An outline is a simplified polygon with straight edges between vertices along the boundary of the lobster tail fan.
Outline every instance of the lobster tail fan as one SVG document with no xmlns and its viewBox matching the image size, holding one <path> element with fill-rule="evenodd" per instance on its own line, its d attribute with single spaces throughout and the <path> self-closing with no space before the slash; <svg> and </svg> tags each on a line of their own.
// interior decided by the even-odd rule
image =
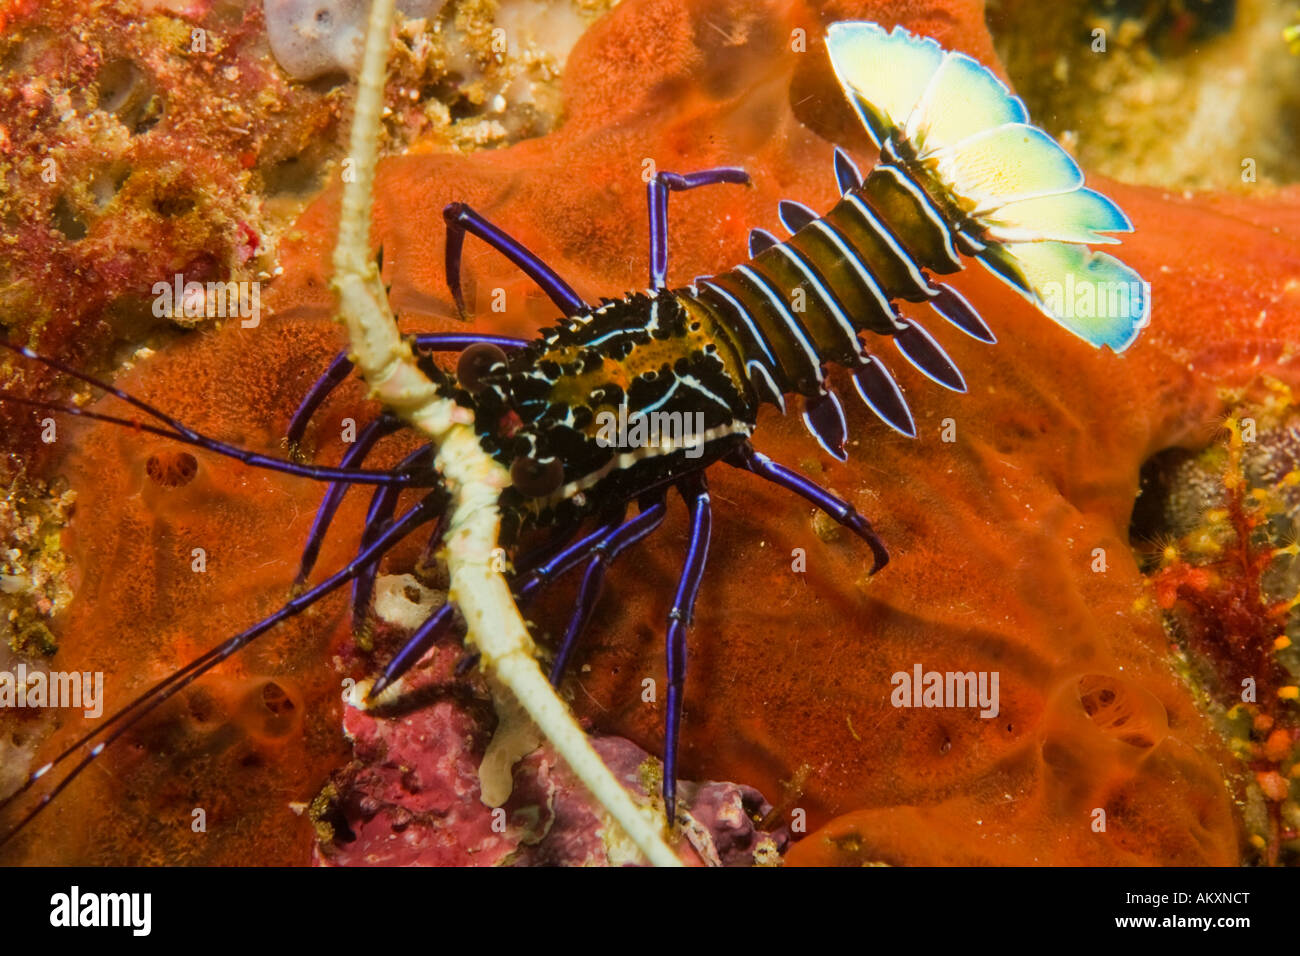
<svg viewBox="0 0 1300 956">
<path fill-rule="evenodd" d="M 1061 326 L 1097 347 L 1106 346 L 1118 353 L 1126 349 L 1148 323 L 1150 310 L 1150 286 L 1135 270 L 1109 254 L 1091 251 L 1084 245 L 1062 242 L 1028 242 L 991 245 L 979 255 L 980 261 L 996 275 L 1018 291 Z"/>
<path fill-rule="evenodd" d="M 1103 233 L 1132 231 L 1131 222 L 1113 202 L 1091 189 L 1080 189 L 1072 192 L 1031 198 L 1009 203 L 986 215 L 987 237 L 1002 242 L 1054 241 L 1087 244 L 1112 244 L 1120 241 Z"/>
<path fill-rule="evenodd" d="M 900 138 L 905 123 L 943 60 L 944 51 L 935 40 L 916 36 L 899 27 L 889 34 L 873 22 L 838 22 L 828 27 L 827 44 L 836 76 L 878 147 L 888 140 Z"/>
<path fill-rule="evenodd" d="M 1083 184 L 1083 175 L 1075 161 L 1043 130 L 1017 122 L 979 132 L 957 143 L 926 154 L 925 163 L 959 206 L 972 210 L 970 215 L 984 225 L 983 218 L 1010 203 L 1079 190 Z"/>
<path fill-rule="evenodd" d="M 1134 270 L 1110 255 L 1089 250 L 1088 245 L 1118 242 L 1109 233 L 1132 231 L 1132 224 L 1115 203 L 1085 185 L 1079 166 L 1048 133 L 1029 124 L 1025 106 L 991 71 L 964 53 L 944 52 L 934 41 L 913 35 L 897 26 L 891 33 L 872 23 L 846 22 L 831 25 L 826 40 L 835 73 L 871 135 L 882 148 L 882 158 L 924 189 L 943 215 L 948 230 L 990 270 L 1064 328 L 1093 345 L 1123 351 L 1149 321 L 1149 287 Z"/>
<path fill-rule="evenodd" d="M 983 131 L 1007 125 L 1026 124 L 1029 118 L 1027 108 L 992 72 L 967 54 L 953 51 L 947 54 L 932 77 L 920 101 L 914 106 L 903 134 L 919 151 L 928 153 L 960 142 Z"/>
</svg>

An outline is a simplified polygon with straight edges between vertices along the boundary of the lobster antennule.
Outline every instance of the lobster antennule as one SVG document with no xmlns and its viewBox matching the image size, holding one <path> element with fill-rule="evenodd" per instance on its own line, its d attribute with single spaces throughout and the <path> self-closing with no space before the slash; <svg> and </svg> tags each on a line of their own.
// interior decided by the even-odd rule
<svg viewBox="0 0 1300 956">
<path fill-rule="evenodd" d="M 63 404 L 30 398 L 0 391 L 0 400 L 64 413 L 69 415 L 121 425 L 210 451 L 252 466 L 318 480 L 419 487 L 421 478 L 413 473 L 401 474 L 385 471 L 317 466 L 270 457 L 220 441 L 195 431 L 148 403 L 110 384 L 24 346 L 19 346 L 1 339 L 0 346 L 106 392 L 143 412 L 162 424 L 154 425 Z"/>
</svg>

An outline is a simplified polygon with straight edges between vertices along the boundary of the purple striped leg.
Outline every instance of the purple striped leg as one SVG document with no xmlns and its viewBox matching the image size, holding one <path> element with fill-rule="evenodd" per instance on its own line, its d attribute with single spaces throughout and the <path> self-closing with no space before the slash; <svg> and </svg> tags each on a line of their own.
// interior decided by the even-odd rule
<svg viewBox="0 0 1300 956">
<path fill-rule="evenodd" d="M 0 391 L 0 400 L 118 425 L 166 438 L 216 453 L 251 466 L 324 481 L 344 481 L 381 485 L 416 486 L 413 475 L 395 475 L 391 471 L 337 468 L 311 465 L 274 458 L 232 445 L 197 432 L 150 404 L 102 380 L 79 371 L 63 362 L 40 354 L 25 346 L 17 346 L 0 338 L 0 349 L 6 349 L 43 364 L 114 396 L 161 423 L 163 427 L 60 403 L 28 398 Z"/>
<path fill-rule="evenodd" d="M 444 207 L 443 216 L 447 227 L 445 269 L 448 285 L 461 317 L 466 315 L 461 286 L 461 258 L 466 233 L 473 234 L 495 248 L 533 280 L 565 315 L 570 317 L 589 310 L 589 306 L 577 294 L 554 270 L 520 243 L 464 203 L 454 202 Z"/>
<path fill-rule="evenodd" d="M 302 587 L 315 565 L 323 539 L 350 484 L 343 482 L 334 482 L 329 485 L 315 516 L 293 585 L 295 590 Z M 379 439 L 393 433 L 402 427 L 402 422 L 394 416 L 383 414 L 368 424 L 357 437 L 356 441 L 341 458 L 340 465 L 346 467 L 361 463 Z"/>
<path fill-rule="evenodd" d="M 751 181 L 747 173 L 739 167 L 718 167 L 683 175 L 669 172 L 658 172 L 647 185 L 647 201 L 649 214 L 650 258 L 649 272 L 651 289 L 658 290 L 666 288 L 666 278 L 668 251 L 668 227 L 667 212 L 669 191 L 683 191 L 706 185 L 729 183 L 749 185 Z"/>
<path fill-rule="evenodd" d="M 408 671 L 445 633 L 453 620 L 455 605 L 448 600 L 422 623 L 398 652 L 388 663 L 367 694 L 367 700 L 374 700 L 389 686 Z"/>
<path fill-rule="evenodd" d="M 372 700 L 420 659 L 427 650 L 443 636 L 451 622 L 454 604 L 448 600 L 420 625 L 391 661 L 387 665 L 367 695 L 367 700 Z M 440 545 L 449 523 L 449 515 L 445 513 L 439 518 L 434 531 L 424 549 L 424 556 L 431 558 Z M 423 556 L 417 566 L 425 561 Z"/>
<path fill-rule="evenodd" d="M 773 461 L 746 443 L 724 458 L 728 464 L 759 476 L 801 496 L 866 541 L 873 552 L 874 563 L 870 573 L 874 574 L 886 565 L 889 559 L 888 551 L 868 521 L 847 502 L 831 493 L 805 477 Z"/>
<path fill-rule="evenodd" d="M 571 655 L 588 622 L 602 591 L 605 572 L 622 551 L 646 537 L 662 523 L 666 510 L 666 505 L 662 497 L 611 533 L 595 547 L 588 561 L 578 595 L 576 605 L 554 659 L 548 679 L 554 686 L 559 684 Z"/>
<path fill-rule="evenodd" d="M 581 528 L 582 521 L 575 521 L 556 529 L 542 542 L 512 560 L 513 579 L 518 579 L 532 572 L 545 562 L 551 560 L 576 537 Z"/>
<path fill-rule="evenodd" d="M 690 537 L 686 558 L 669 617 L 666 642 L 667 696 L 667 712 L 665 735 L 663 793 L 669 825 L 675 821 L 676 803 L 676 770 L 687 654 L 686 638 L 707 560 L 711 529 L 711 505 L 703 472 L 698 472 L 680 481 L 678 488 L 687 504 L 690 515 Z"/>
<path fill-rule="evenodd" d="M 517 604 L 521 607 L 528 603 L 553 581 L 577 565 L 602 541 L 622 523 L 625 511 L 620 511 L 617 515 L 601 524 L 594 530 L 563 549 L 512 582 L 512 589 Z"/>
<path fill-rule="evenodd" d="M 364 551 L 391 523 L 397 505 L 398 489 L 385 487 L 376 490 L 373 495 L 363 529 L 360 548 Z M 354 633 L 365 633 L 368 623 L 370 606 L 379 566 L 379 556 L 375 556 L 353 579 L 352 608 L 352 618 Z M 431 465 L 436 448 L 427 444 L 413 452 L 400 462 L 395 470 L 399 473 L 415 469 L 420 465 Z"/>
<path fill-rule="evenodd" d="M 313 384 L 293 415 L 287 433 L 287 438 L 290 448 L 297 448 L 301 441 L 310 418 L 330 394 L 352 371 L 354 366 L 346 349 L 336 354 L 327 369 Z M 506 350 L 523 347 L 527 344 L 526 340 L 511 337 L 468 333 L 427 333 L 414 336 L 414 343 L 419 348 L 435 351 L 459 351 L 476 344 L 491 344 Z"/>
</svg>

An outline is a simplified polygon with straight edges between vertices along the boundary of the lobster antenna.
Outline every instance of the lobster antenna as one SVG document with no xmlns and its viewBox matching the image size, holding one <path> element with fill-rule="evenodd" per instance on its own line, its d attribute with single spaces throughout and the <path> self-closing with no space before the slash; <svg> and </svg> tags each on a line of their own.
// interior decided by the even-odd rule
<svg viewBox="0 0 1300 956">
<path fill-rule="evenodd" d="M 317 480 L 410 487 L 428 487 L 419 485 L 416 475 L 364 469 L 334 468 L 287 461 L 243 449 L 187 430 L 173 431 L 145 423 L 57 403 L 0 392 L 0 402 L 8 402 L 62 413 L 113 424 L 156 435 L 229 457 L 247 465 Z"/>
<path fill-rule="evenodd" d="M 18 790 L 0 803 L 0 809 L 5 808 L 53 769 L 115 725 L 116 729 L 109 733 L 21 818 L 15 826 L 0 836 L 0 848 L 16 836 L 70 784 L 94 759 L 147 715 L 179 691 L 283 620 L 295 615 L 360 573 L 369 562 L 380 556 L 410 531 L 436 517 L 447 506 L 446 492 L 440 488 L 431 492 L 354 557 L 349 564 L 315 587 L 292 599 L 271 615 L 218 645 L 148 689 L 113 715 L 101 726 L 81 737 L 53 760 L 32 773 Z"/>
<path fill-rule="evenodd" d="M 200 435 L 148 403 L 100 379 L 80 371 L 61 361 L 41 354 L 26 346 L 22 346 L 0 339 L 0 347 L 15 352 L 111 394 L 115 396 L 167 425 L 174 430 L 192 439 L 202 439 Z"/>
</svg>

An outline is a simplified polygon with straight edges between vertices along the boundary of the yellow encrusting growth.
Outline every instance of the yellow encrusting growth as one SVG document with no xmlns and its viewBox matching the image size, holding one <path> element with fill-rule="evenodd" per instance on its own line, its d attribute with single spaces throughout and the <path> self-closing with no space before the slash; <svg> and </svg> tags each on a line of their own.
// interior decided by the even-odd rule
<svg viewBox="0 0 1300 956">
<path fill-rule="evenodd" d="M 1243 766 L 1243 821 L 1254 848 L 1251 861 L 1272 865 L 1293 863 L 1300 851 L 1294 824 L 1300 817 L 1295 786 L 1288 782 L 1300 775 L 1300 733 L 1297 729 L 1300 667 L 1294 640 L 1300 629 L 1300 564 L 1295 560 L 1300 551 L 1296 489 L 1300 473 L 1294 466 L 1294 433 L 1300 413 L 1291 390 L 1282 382 L 1264 377 L 1247 390 L 1222 395 L 1233 410 L 1222 423 L 1222 437 L 1195 457 L 1178 462 L 1157 484 L 1165 488 L 1161 522 L 1150 530 L 1152 596 L 1164 613 L 1167 630 L 1184 655 L 1189 679 L 1204 692 L 1206 705 L 1218 718 L 1228 745 Z"/>
</svg>

